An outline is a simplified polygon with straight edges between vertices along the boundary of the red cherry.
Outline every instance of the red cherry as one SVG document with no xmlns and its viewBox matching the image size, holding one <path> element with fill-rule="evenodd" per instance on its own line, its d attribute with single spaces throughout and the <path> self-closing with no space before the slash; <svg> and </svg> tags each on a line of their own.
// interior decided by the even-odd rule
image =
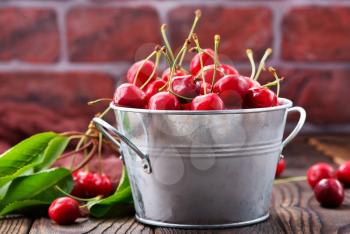
<svg viewBox="0 0 350 234">
<path fill-rule="evenodd" d="M 307 178 L 308 182 L 312 188 L 321 180 L 327 178 L 333 178 L 334 176 L 334 171 L 333 167 L 326 163 L 317 163 L 310 167 L 307 172 Z"/>
<path fill-rule="evenodd" d="M 48 210 L 48 214 L 51 220 L 55 222 L 60 225 L 64 225 L 74 223 L 76 219 L 80 217 L 79 204 L 77 201 L 72 198 L 68 197 L 60 197 L 62 198 L 58 198 L 52 202 Z"/>
<path fill-rule="evenodd" d="M 244 76 L 226 75 L 226 76 L 217 81 L 214 86 L 213 91 L 214 92 L 218 94 L 224 103 L 226 108 L 232 109 L 233 108 L 240 108 L 242 107 L 243 99 L 246 94 L 251 87 L 252 87 L 252 83 L 250 79 Z"/>
<path fill-rule="evenodd" d="M 192 102 L 188 102 L 190 103 L 182 103 L 181 106 L 181 110 L 191 110 L 192 104 Z"/>
<path fill-rule="evenodd" d="M 177 69 L 172 76 L 173 77 L 178 76 L 182 76 L 187 75 L 187 71 L 183 69 Z M 170 74 L 170 68 L 168 68 L 165 70 L 164 71 L 162 75 L 162 80 L 166 81 L 167 82 L 169 78 Z"/>
<path fill-rule="evenodd" d="M 226 75 L 239 75 L 239 72 L 233 67 L 229 65 L 223 64 L 222 63 L 219 67 L 225 74 Z"/>
<path fill-rule="evenodd" d="M 195 81 L 192 75 L 184 75 L 186 76 L 181 76 L 173 77 L 172 81 L 171 82 L 171 88 L 174 93 L 180 96 L 190 98 L 195 98 L 198 94 L 199 96 L 200 88 L 199 84 Z M 184 100 L 181 98 L 178 99 L 183 102 L 189 102 L 186 100 Z"/>
<path fill-rule="evenodd" d="M 209 65 L 214 64 L 214 56 L 215 52 L 211 49 L 207 48 L 209 49 L 203 49 L 203 53 L 201 54 L 199 53 L 194 56 L 191 61 L 190 65 L 190 69 L 191 74 L 195 76 L 201 70 L 201 66 L 200 57 L 202 57 L 203 67 Z"/>
<path fill-rule="evenodd" d="M 141 87 L 150 77 L 150 76 L 155 68 L 155 64 L 151 61 L 146 61 L 143 65 L 141 64 L 145 61 L 143 60 L 140 61 L 135 63 L 129 68 L 129 69 L 127 73 L 127 79 L 129 83 L 133 84 L 136 77 L 136 75 L 140 66 L 142 66 L 140 71 L 136 82 L 136 86 Z M 153 76 L 152 75 L 151 81 L 156 79 L 158 75 L 156 70 Z"/>
<path fill-rule="evenodd" d="M 212 84 L 212 83 L 214 76 L 214 67 L 213 65 L 209 65 L 209 66 L 204 67 L 203 75 L 206 82 Z M 223 70 L 218 67 L 217 69 L 214 83 L 223 77 L 224 77 L 225 73 L 224 75 Z M 202 81 L 202 77 L 199 72 L 197 75 L 198 76 L 198 80 Z"/>
<path fill-rule="evenodd" d="M 259 108 L 277 106 L 278 104 L 278 99 L 275 93 L 269 89 L 265 87 L 256 87 L 258 88 L 253 88 L 249 89 L 244 99 L 244 104 L 242 105 L 246 108 Z"/>
<path fill-rule="evenodd" d="M 200 87 L 200 95 L 204 95 L 205 93 L 204 91 L 206 87 L 206 92 L 207 94 L 211 92 L 212 86 L 210 83 L 206 82 L 205 81 L 205 86 L 204 88 L 204 83 L 201 81 L 199 81 Z"/>
<path fill-rule="evenodd" d="M 115 105 L 120 106 L 136 108 L 144 108 L 144 107 L 146 103 L 146 96 L 144 92 L 139 88 L 136 85 L 126 83 L 121 85 L 117 88 L 115 92 L 113 101 Z"/>
<path fill-rule="evenodd" d="M 175 96 L 168 92 L 159 92 L 151 97 L 148 104 L 148 109 L 155 110 L 178 110 L 181 108 L 180 104 L 178 100 Z"/>
<path fill-rule="evenodd" d="M 158 93 L 160 88 L 164 87 L 166 83 L 166 81 L 162 80 L 154 80 L 156 81 L 152 81 L 147 87 L 145 93 L 146 97 L 145 98 L 147 102 L 154 94 Z"/>
<path fill-rule="evenodd" d="M 81 170 L 77 171 L 72 174 L 74 183 L 74 186 L 72 191 L 71 194 L 78 197 L 84 198 L 88 198 L 95 197 L 93 196 L 95 195 L 90 192 L 94 189 L 94 174 L 90 172 Z"/>
<path fill-rule="evenodd" d="M 275 177 L 279 177 L 285 169 L 286 168 L 286 164 L 284 159 L 282 159 L 284 158 L 280 159 L 277 165 L 275 176 Z"/>
<path fill-rule="evenodd" d="M 338 180 L 344 184 L 344 186 L 349 187 L 350 187 L 350 161 L 347 161 L 341 165 L 337 171 L 336 175 L 337 175 Z"/>
<path fill-rule="evenodd" d="M 223 102 L 217 94 L 213 93 L 209 93 L 209 94 L 198 96 L 193 99 L 191 109 L 194 110 L 223 110 L 224 108 L 224 104 Z"/>
<path fill-rule="evenodd" d="M 94 195 L 93 197 L 99 196 L 106 197 L 110 195 L 113 191 L 113 186 L 109 178 L 109 177 L 104 174 L 101 174 L 95 173 L 93 183 L 94 181 L 94 192 L 93 190 Z"/>
<path fill-rule="evenodd" d="M 317 200 L 322 206 L 327 207 L 339 207 L 342 203 L 344 200 L 344 190 L 342 184 L 337 180 L 332 178 L 328 178 L 326 179 L 322 179 L 322 180 L 318 182 L 314 188 L 314 193 Z"/>
</svg>

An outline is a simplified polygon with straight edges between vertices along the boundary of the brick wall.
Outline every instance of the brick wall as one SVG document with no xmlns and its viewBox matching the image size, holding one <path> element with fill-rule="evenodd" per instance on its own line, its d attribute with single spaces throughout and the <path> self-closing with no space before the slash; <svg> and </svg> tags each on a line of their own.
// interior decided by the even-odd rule
<svg viewBox="0 0 350 234">
<path fill-rule="evenodd" d="M 350 90 L 350 1 L 332 0 L 265 0 L 214 0 L 173 1 L 83 0 L 0 0 L 0 101 L 0 139 L 6 139 L 12 143 L 35 132 L 51 129 L 58 131 L 83 128 L 95 111 L 102 107 L 89 107 L 85 105 L 87 101 L 112 95 L 115 83 L 122 79 L 125 72 L 132 62 L 145 56 L 153 46 L 161 41 L 159 30 L 160 23 L 167 23 L 171 42 L 178 47 L 189 29 L 195 7 L 203 10 L 203 16 L 197 31 L 204 46 L 211 46 L 214 33 L 219 33 L 222 39 L 220 50 L 224 58 L 244 72 L 249 72 L 249 64 L 245 56 L 245 48 L 253 48 L 256 53 L 261 55 L 266 47 L 273 47 L 274 53 L 269 64 L 278 67 L 286 78 L 282 90 L 282 96 L 292 99 L 298 105 L 305 107 L 308 113 L 308 122 L 305 132 L 339 131 L 346 132 L 350 131 Z"/>
</svg>

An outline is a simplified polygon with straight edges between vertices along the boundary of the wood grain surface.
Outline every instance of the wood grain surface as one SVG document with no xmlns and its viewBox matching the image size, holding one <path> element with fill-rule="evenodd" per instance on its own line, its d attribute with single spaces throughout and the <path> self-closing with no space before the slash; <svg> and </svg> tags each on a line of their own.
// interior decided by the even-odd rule
<svg viewBox="0 0 350 234">
<path fill-rule="evenodd" d="M 29 233 L 33 234 L 40 233 L 44 234 L 87 233 L 162 233 L 166 234 L 179 233 L 328 233 L 350 233 L 350 189 L 346 189 L 346 198 L 344 203 L 339 209 L 328 209 L 320 207 L 313 195 L 312 191 L 305 181 L 301 181 L 274 185 L 270 211 L 270 217 L 267 221 L 257 224 L 245 227 L 231 229 L 209 230 L 189 230 L 165 228 L 158 228 L 147 226 L 140 224 L 132 217 L 127 217 L 115 219 L 80 219 L 76 224 L 67 226 L 59 226 L 53 223 L 47 218 L 41 218 L 33 220 L 26 218 L 14 217 L 0 220 L 0 234 L 5 233 Z M 316 149 L 308 143 L 308 138 L 300 138 L 288 146 L 284 154 L 287 162 L 287 169 L 284 176 L 294 176 L 305 175 L 306 169 L 312 164 L 320 161 L 332 163 L 332 159 Z"/>
</svg>

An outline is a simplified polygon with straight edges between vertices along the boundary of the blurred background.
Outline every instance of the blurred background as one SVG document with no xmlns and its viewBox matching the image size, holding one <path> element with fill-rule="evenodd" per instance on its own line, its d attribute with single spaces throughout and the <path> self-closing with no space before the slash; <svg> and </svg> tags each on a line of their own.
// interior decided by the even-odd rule
<svg viewBox="0 0 350 234">
<path fill-rule="evenodd" d="M 203 47 L 213 45 L 213 37 L 216 32 L 221 35 L 220 51 L 222 58 L 232 64 L 243 74 L 250 74 L 250 66 L 245 54 L 245 48 L 252 48 L 258 60 L 268 46 L 273 48 L 273 54 L 268 64 L 276 67 L 285 78 L 282 87 L 282 96 L 293 100 L 295 104 L 304 107 L 309 115 L 304 130 L 304 134 L 350 133 L 350 1 L 332 0 L 202 0 L 182 1 L 150 0 L 146 1 L 116 0 L 0 0 L 0 147 L 5 148 L 37 132 L 52 130 L 56 131 L 83 130 L 95 113 L 104 109 L 105 105 L 88 106 L 87 102 L 95 99 L 112 97 L 116 84 L 124 79 L 124 75 L 131 64 L 149 54 L 156 43 L 161 43 L 161 36 L 159 30 L 161 23 L 167 23 L 171 43 L 177 48 L 182 44 L 192 23 L 194 10 L 199 7 L 202 11 L 202 18 L 196 30 L 200 38 Z"/>
</svg>

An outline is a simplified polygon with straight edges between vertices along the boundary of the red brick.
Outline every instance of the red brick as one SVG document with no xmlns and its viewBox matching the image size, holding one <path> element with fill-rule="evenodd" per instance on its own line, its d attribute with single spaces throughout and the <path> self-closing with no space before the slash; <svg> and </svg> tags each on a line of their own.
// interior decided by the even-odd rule
<svg viewBox="0 0 350 234">
<path fill-rule="evenodd" d="M 300 61 L 350 61 L 350 45 L 349 41 L 350 35 L 350 7 L 331 7 L 333 6 L 321 7 L 312 6 L 308 7 L 301 7 L 292 9 L 283 19 L 282 57 L 287 60 Z"/>
<path fill-rule="evenodd" d="M 291 99 L 295 104 L 304 107 L 307 112 L 307 121 L 316 124 L 350 124 L 350 109 L 349 107 L 350 93 L 348 89 L 350 86 L 350 80 L 348 76 L 350 70 L 320 70 L 322 71 L 301 69 L 297 70 L 289 69 L 280 72 L 287 78 L 282 82 L 281 96 Z"/>
<path fill-rule="evenodd" d="M 221 42 L 219 48 L 220 53 L 236 61 L 247 61 L 245 52 L 246 48 L 252 48 L 257 55 L 262 55 L 266 48 L 272 46 L 272 15 L 270 10 L 262 7 L 246 8 L 207 7 L 200 7 L 202 11 L 202 17 L 199 23 L 196 31 L 200 39 L 201 47 L 209 47 L 213 48 L 213 36 L 218 33 L 221 37 Z M 187 36 L 193 21 L 194 15 L 194 10 L 199 7 L 180 7 L 171 11 L 169 15 L 169 28 L 172 42 L 176 48 L 182 45 L 184 40 Z"/>
<path fill-rule="evenodd" d="M 57 26 L 56 14 L 53 10 L 47 9 L 36 9 L 30 8 L 26 9 L 22 8 L 4 8 L 0 10 L 0 61 L 14 60 L 18 60 L 35 63 L 48 63 L 57 62 L 59 55 L 59 38 Z"/>
<path fill-rule="evenodd" d="M 156 43 L 160 43 L 159 21 L 157 13 L 154 9 L 148 7 L 128 8 L 85 8 L 75 8 L 68 12 L 67 19 L 68 42 L 69 54 L 70 60 L 75 62 L 94 61 L 116 61 L 125 60 L 134 61 L 135 53 L 143 44 L 152 42 Z"/>
<path fill-rule="evenodd" d="M 114 80 L 108 75 L 104 74 L 90 73 L 71 72 L 69 73 L 0 73 L 0 98 L 1 102 L 0 109 L 0 139 L 5 139 L 10 143 L 15 143 L 24 138 L 38 132 L 51 130 L 56 131 L 81 130 L 85 129 L 89 121 L 97 111 L 102 111 L 105 105 L 88 106 L 86 102 L 104 97 L 111 98 L 114 91 Z"/>
</svg>

